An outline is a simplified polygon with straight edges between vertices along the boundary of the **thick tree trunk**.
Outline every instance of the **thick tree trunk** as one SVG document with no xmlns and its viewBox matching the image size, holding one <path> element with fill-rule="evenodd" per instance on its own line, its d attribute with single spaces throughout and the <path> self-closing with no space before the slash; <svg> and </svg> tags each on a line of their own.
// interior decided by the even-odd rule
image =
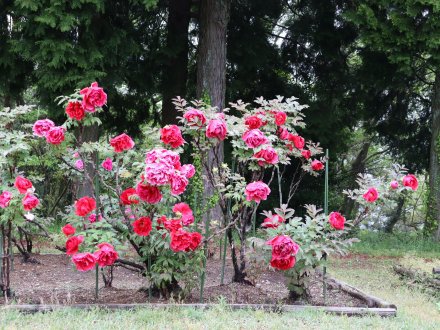
<svg viewBox="0 0 440 330">
<path fill-rule="evenodd" d="M 190 19 L 190 12 L 191 0 L 169 0 L 169 7 L 168 20 L 167 27 L 168 31 L 167 40 L 167 46 L 165 50 L 165 67 L 163 72 L 162 91 L 163 98 L 162 111 L 162 125 L 172 124 L 176 124 L 178 113 L 172 103 L 172 98 L 177 96 L 186 97 L 186 88 L 188 73 L 188 31 Z"/>
<path fill-rule="evenodd" d="M 200 0 L 200 30 L 198 51 L 197 64 L 197 97 L 201 98 L 206 95 L 210 98 L 211 105 L 217 107 L 219 111 L 223 110 L 225 102 L 226 80 L 226 51 L 227 27 L 229 18 L 230 0 Z"/>
<path fill-rule="evenodd" d="M 437 72 L 435 81 L 434 90 L 431 109 L 432 113 L 431 136 L 430 156 L 429 177 L 429 184 L 430 194 L 428 211 L 429 215 L 428 218 L 437 229 L 434 233 L 435 239 L 440 240 L 440 72 Z"/>
<path fill-rule="evenodd" d="M 354 161 L 351 166 L 349 177 L 350 181 L 349 189 L 354 189 L 356 186 L 356 179 L 359 174 L 365 171 L 365 164 L 368 154 L 369 149 L 372 142 L 365 142 L 362 147 L 359 153 Z M 344 199 L 343 210 L 343 214 L 350 218 L 354 218 L 354 214 L 353 214 L 356 204 L 354 200 L 346 196 Z"/>
<path fill-rule="evenodd" d="M 402 196 L 398 199 L 396 211 L 388 222 L 385 227 L 385 232 L 390 233 L 392 233 L 395 225 L 398 222 L 402 215 L 402 212 L 405 201 L 405 198 Z"/>
<path fill-rule="evenodd" d="M 89 162 L 84 161 L 84 167 L 85 175 L 83 179 L 77 180 L 75 185 L 76 189 L 76 199 L 84 196 L 90 196 L 90 197 L 94 196 L 94 189 L 93 182 L 94 174 L 93 165 Z M 98 126 L 94 125 L 92 126 L 88 126 L 84 127 L 81 138 L 81 142 L 94 142 L 98 141 L 99 134 L 99 130 Z M 90 161 L 96 163 L 96 159 L 97 155 L 95 154 L 91 157 Z"/>
</svg>

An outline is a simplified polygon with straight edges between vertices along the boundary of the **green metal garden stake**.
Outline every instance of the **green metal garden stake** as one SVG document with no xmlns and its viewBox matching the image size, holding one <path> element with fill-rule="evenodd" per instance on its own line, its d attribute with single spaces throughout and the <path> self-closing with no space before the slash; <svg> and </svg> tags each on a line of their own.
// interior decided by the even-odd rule
<svg viewBox="0 0 440 330">
<path fill-rule="evenodd" d="M 228 237 L 227 236 L 227 231 L 225 231 L 224 238 L 223 252 L 222 259 L 221 279 L 221 285 L 225 284 L 224 283 L 224 278 L 226 259 L 226 250 Z M 228 226 L 229 222 L 228 216 L 229 218 L 232 214 L 231 213 L 231 199 L 228 199 L 227 204 L 227 217 L 225 220 L 225 226 Z M 233 158 L 232 161 L 231 174 L 235 174 L 235 158 Z"/>
<path fill-rule="evenodd" d="M 150 277 L 151 269 L 151 255 L 148 255 L 148 260 L 147 258 L 148 266 L 148 271 Z M 151 302 L 152 296 L 152 292 L 151 283 L 149 283 L 148 292 L 149 297 L 149 301 Z"/>
<path fill-rule="evenodd" d="M 100 195 L 100 189 L 99 178 L 97 174 L 95 172 L 95 190 L 96 210 L 96 221 L 99 221 L 99 217 L 100 201 L 99 197 Z M 96 264 L 95 271 L 95 299 L 98 300 L 99 296 L 99 269 L 98 264 Z M 95 163 L 95 170 L 96 172 L 99 165 L 99 153 L 97 153 Z"/>
<path fill-rule="evenodd" d="M 329 197 L 328 192 L 329 188 L 328 175 L 329 152 L 327 148 L 326 150 L 326 154 L 325 173 L 325 184 L 324 205 L 324 211 L 326 218 L 328 215 L 328 207 Z M 323 271 L 323 293 L 324 305 L 326 305 L 327 295 L 327 290 L 326 275 L 327 269 L 326 264 L 324 264 Z M 324 262 L 326 263 L 327 259 L 327 254 L 325 254 L 323 258 L 324 258 Z"/>
<path fill-rule="evenodd" d="M 203 269 L 201 277 L 200 297 L 200 303 L 203 303 L 203 296 L 204 288 L 206 273 L 206 263 L 208 252 L 207 246 L 208 242 L 205 242 L 204 250 Z M 209 229 L 210 219 L 209 208 L 206 214 L 205 231 L 205 239 L 208 239 L 209 235 Z"/>
<path fill-rule="evenodd" d="M 282 199 L 283 201 L 282 195 L 281 180 L 281 176 L 279 167 L 277 165 L 277 171 L 278 183 L 279 195 L 280 205 L 280 209 L 282 206 Z"/>
<path fill-rule="evenodd" d="M 98 300 L 99 296 L 99 266 L 100 265 L 96 264 L 95 269 L 95 300 Z"/>
<path fill-rule="evenodd" d="M 3 286 L 3 272 L 2 274 L 3 266 L 3 256 L 4 258 L 3 251 L 3 232 L 1 229 L 0 234 L 0 282 Z M 3 290 L 0 291 L 0 296 L 3 296 Z"/>
</svg>

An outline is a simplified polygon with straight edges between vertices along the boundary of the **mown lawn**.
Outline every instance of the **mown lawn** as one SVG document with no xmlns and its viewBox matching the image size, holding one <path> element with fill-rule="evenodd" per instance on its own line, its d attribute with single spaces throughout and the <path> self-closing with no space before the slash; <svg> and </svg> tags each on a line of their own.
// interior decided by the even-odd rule
<svg viewBox="0 0 440 330">
<path fill-rule="evenodd" d="M 332 276 L 356 286 L 367 292 L 394 303 L 398 306 L 398 314 L 396 318 L 331 316 L 324 313 L 304 312 L 278 314 L 259 311 L 231 311 L 221 303 L 214 309 L 209 311 L 172 309 L 168 310 L 155 310 L 141 309 L 133 311 L 110 312 L 102 310 L 82 311 L 70 309 L 48 313 L 25 315 L 11 311 L 6 312 L 0 311 L 0 324 L 2 329 L 171 329 L 436 329 L 440 329 L 440 299 L 428 295 L 400 280 L 392 271 L 392 265 L 397 262 L 427 270 L 434 264 L 440 265 L 440 255 L 437 244 L 415 244 L 418 242 L 397 245 L 394 237 L 389 239 L 395 243 L 386 242 L 386 237 L 381 241 L 373 235 L 364 240 L 363 246 L 357 247 L 356 253 L 348 258 L 330 260 L 329 271 Z M 387 255 L 386 250 L 396 245 L 398 249 Z M 378 244 L 369 245 L 368 240 Z"/>
</svg>

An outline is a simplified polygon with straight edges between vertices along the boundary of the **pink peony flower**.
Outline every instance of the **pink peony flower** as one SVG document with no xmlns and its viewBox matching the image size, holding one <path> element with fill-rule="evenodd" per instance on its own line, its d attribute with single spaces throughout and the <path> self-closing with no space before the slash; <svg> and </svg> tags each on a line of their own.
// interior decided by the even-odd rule
<svg viewBox="0 0 440 330">
<path fill-rule="evenodd" d="M 254 182 L 250 183 L 246 186 L 245 193 L 247 202 L 248 201 L 252 201 L 252 200 L 258 203 L 262 200 L 266 200 L 271 191 L 269 187 L 263 182 L 259 181 Z"/>
<path fill-rule="evenodd" d="M 125 205 L 138 204 L 139 202 L 138 197 L 134 188 L 128 188 L 123 191 L 120 196 L 120 200 L 121 204 Z"/>
<path fill-rule="evenodd" d="M 152 229 L 152 222 L 150 218 L 148 217 L 142 217 L 132 222 L 133 230 L 137 235 L 142 236 L 148 236 L 150 233 Z"/>
<path fill-rule="evenodd" d="M 82 102 L 82 106 L 86 112 L 95 112 L 95 107 L 102 107 L 106 103 L 107 99 L 107 95 L 104 91 L 103 88 L 99 87 L 97 82 L 93 82 L 90 87 L 87 87 L 81 90 L 80 93 L 83 98 Z"/>
<path fill-rule="evenodd" d="M 416 191 L 418 187 L 418 181 L 416 177 L 412 174 L 407 174 L 402 180 L 403 184 L 405 187 L 409 187 L 414 191 Z"/>
<path fill-rule="evenodd" d="M 367 192 L 364 195 L 363 193 L 363 198 L 368 202 L 372 203 L 376 201 L 378 198 L 378 193 L 377 189 L 373 187 L 374 188 L 369 188 Z"/>
<path fill-rule="evenodd" d="M 12 193 L 11 193 L 8 191 L 3 191 L 0 195 L 0 208 L 5 208 L 9 206 L 10 202 L 12 199 Z"/>
<path fill-rule="evenodd" d="M 287 270 L 293 268 L 296 262 L 296 258 L 293 256 L 288 256 L 290 257 L 282 258 L 274 258 L 273 256 L 270 262 L 270 265 L 274 268 L 281 270 Z"/>
<path fill-rule="evenodd" d="M 311 162 L 311 166 L 314 171 L 319 171 L 324 169 L 324 166 L 322 162 L 318 160 L 317 161 L 316 159 Z"/>
<path fill-rule="evenodd" d="M 24 208 L 25 211 L 29 211 L 35 208 L 39 205 L 39 199 L 35 196 L 31 194 L 26 194 L 22 200 L 22 204 Z"/>
<path fill-rule="evenodd" d="M 279 127 L 277 131 L 278 134 L 280 139 L 283 140 L 288 140 L 288 139 L 290 135 L 290 134 L 287 129 L 283 127 Z"/>
<path fill-rule="evenodd" d="M 76 265 L 77 269 L 78 270 L 83 272 L 91 270 L 95 267 L 96 261 L 96 257 L 92 254 L 87 252 L 85 253 L 77 253 L 72 256 L 72 260 L 75 265 Z"/>
<path fill-rule="evenodd" d="M 203 126 L 206 122 L 206 118 L 205 114 L 201 111 L 197 109 L 193 108 L 189 108 L 187 109 L 189 110 L 184 113 L 183 118 L 185 119 L 189 126 L 195 126 L 199 127 Z"/>
<path fill-rule="evenodd" d="M 226 124 L 223 120 L 219 119 L 213 119 L 208 122 L 208 123 L 206 131 L 206 137 L 211 138 L 215 138 L 221 141 L 223 141 L 226 137 L 227 133 L 227 129 Z"/>
<path fill-rule="evenodd" d="M 78 120 L 76 121 L 80 121 L 84 118 L 85 114 L 84 108 L 82 106 L 80 102 L 74 101 L 76 102 L 69 102 L 66 108 L 66 111 L 65 111 L 69 118 L 74 119 Z"/>
<path fill-rule="evenodd" d="M 92 223 L 96 222 L 97 218 L 96 214 L 94 213 L 93 213 L 89 215 L 88 218 L 89 222 Z M 98 222 L 102 220 L 102 216 L 100 213 L 98 217 Z"/>
<path fill-rule="evenodd" d="M 183 251 L 186 252 L 193 251 L 200 245 L 202 238 L 201 234 L 197 232 L 190 233 L 182 229 L 175 230 L 177 231 L 172 231 L 171 236 L 171 241 L 170 248 L 175 252 Z"/>
<path fill-rule="evenodd" d="M 342 230 L 344 229 L 344 225 L 346 220 L 344 216 L 340 215 L 342 214 L 338 212 L 331 212 L 329 216 L 329 222 L 332 227 L 337 230 Z"/>
<path fill-rule="evenodd" d="M 75 214 L 78 216 L 83 217 L 85 216 L 95 209 L 96 209 L 96 203 L 95 199 L 91 197 L 86 196 L 77 200 L 74 205 L 75 209 Z"/>
<path fill-rule="evenodd" d="M 108 171 L 112 171 L 113 167 L 113 163 L 111 158 L 106 158 L 101 164 L 101 165 L 104 169 Z"/>
<path fill-rule="evenodd" d="M 149 183 L 156 186 L 159 186 L 167 184 L 170 180 L 169 176 L 174 172 L 174 168 L 169 164 L 164 162 L 160 162 L 162 163 L 147 164 L 145 168 L 145 180 Z"/>
<path fill-rule="evenodd" d="M 248 131 L 243 134 L 242 138 L 246 145 L 250 148 L 255 148 L 267 143 L 268 141 L 267 137 L 258 129 L 253 129 Z"/>
<path fill-rule="evenodd" d="M 191 164 L 184 164 L 186 165 L 182 165 L 180 170 L 183 175 L 188 179 L 193 177 L 195 174 L 195 167 Z"/>
<path fill-rule="evenodd" d="M 44 137 L 46 137 L 46 141 L 51 144 L 56 145 L 60 144 L 64 141 L 65 137 L 65 128 L 64 128 L 60 126 L 53 126 L 55 127 L 51 127 Z"/>
<path fill-rule="evenodd" d="M 48 119 L 41 119 L 43 120 L 38 120 L 34 123 L 33 128 L 33 134 L 36 136 L 41 137 L 45 137 L 50 128 L 54 127 L 55 126 L 54 122 Z"/>
<path fill-rule="evenodd" d="M 114 149 L 114 151 L 118 153 L 123 152 L 123 151 L 132 149 L 135 145 L 132 139 L 126 134 L 124 133 L 115 137 L 110 140 L 110 144 Z"/>
<path fill-rule="evenodd" d="M 394 190 L 398 188 L 399 187 L 399 183 L 395 180 L 393 180 L 390 184 L 390 188 Z"/>
<path fill-rule="evenodd" d="M 285 235 L 280 235 L 273 238 L 266 242 L 266 244 L 272 246 L 272 256 L 275 257 L 280 258 L 284 258 L 288 257 L 292 255 L 296 255 L 299 250 L 299 245 L 292 240 L 289 236 Z"/>
<path fill-rule="evenodd" d="M 183 145 L 185 142 L 182 136 L 180 129 L 177 125 L 167 125 L 161 129 L 161 139 L 163 143 L 169 145 L 173 148 L 177 148 Z"/>
<path fill-rule="evenodd" d="M 170 177 L 171 195 L 176 196 L 181 194 L 185 191 L 188 184 L 188 180 L 185 176 L 180 173 L 176 171 L 174 174 L 170 175 Z"/>
<path fill-rule="evenodd" d="M 274 148 L 270 147 L 272 146 L 268 146 L 253 155 L 253 159 L 254 158 L 258 159 L 258 165 L 261 166 L 278 163 L 279 158 L 277 153 Z"/>
<path fill-rule="evenodd" d="M 79 170 L 83 170 L 84 168 L 84 164 L 82 160 L 80 159 L 76 161 L 75 164 L 75 168 Z"/>
</svg>

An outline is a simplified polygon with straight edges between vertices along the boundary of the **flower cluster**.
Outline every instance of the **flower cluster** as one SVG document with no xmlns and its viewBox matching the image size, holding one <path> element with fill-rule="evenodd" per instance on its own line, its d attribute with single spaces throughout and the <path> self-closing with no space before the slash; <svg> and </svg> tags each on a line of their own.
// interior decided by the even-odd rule
<svg viewBox="0 0 440 330">
<path fill-rule="evenodd" d="M 282 270 L 286 270 L 294 267 L 296 261 L 295 256 L 299 250 L 299 245 L 292 240 L 289 236 L 285 235 L 280 235 L 273 238 L 266 242 L 266 244 L 272 246 L 272 257 L 270 262 L 271 266 L 277 269 Z"/>
<path fill-rule="evenodd" d="M 19 194 L 24 195 L 21 202 L 23 207 L 24 211 L 31 211 L 39 205 L 39 199 L 35 196 L 34 192 L 35 190 L 31 181 L 26 178 L 21 176 L 17 176 L 14 183 L 15 188 L 17 189 Z M 10 191 L 4 190 L 0 195 L 0 208 L 5 208 L 9 207 L 14 195 Z"/>
</svg>

